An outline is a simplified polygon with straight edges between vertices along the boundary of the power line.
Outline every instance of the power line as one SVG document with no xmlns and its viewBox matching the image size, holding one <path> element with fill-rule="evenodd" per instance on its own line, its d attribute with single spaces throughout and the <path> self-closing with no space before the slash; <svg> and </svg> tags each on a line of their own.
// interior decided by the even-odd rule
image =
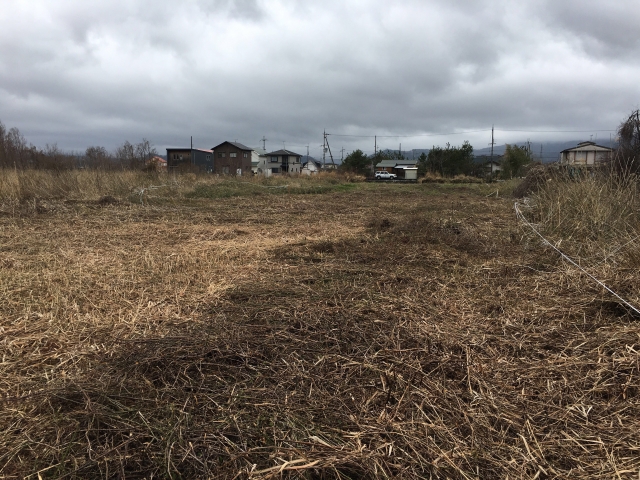
<svg viewBox="0 0 640 480">
<path fill-rule="evenodd" d="M 511 132 L 534 133 L 580 133 L 603 132 L 615 132 L 618 130 L 612 129 L 603 129 L 581 130 L 525 130 L 507 129 L 503 129 L 499 128 L 495 130 L 506 132 Z"/>
<path fill-rule="evenodd" d="M 426 134 L 402 135 L 361 135 L 339 134 L 333 134 L 327 133 L 327 135 L 338 137 L 345 137 L 368 138 L 402 138 L 423 137 L 427 137 L 449 135 L 455 135 L 471 133 L 475 133 L 486 132 L 490 130 L 474 130 L 472 131 L 454 132 L 448 133 Z"/>
<path fill-rule="evenodd" d="M 399 135 L 367 135 L 341 134 L 327 133 L 327 135 L 338 137 L 369 138 L 402 138 L 425 137 L 431 137 L 455 135 L 461 135 L 473 133 L 485 133 L 494 130 L 505 132 L 536 133 L 582 133 L 605 132 L 615 132 L 618 130 L 612 129 L 600 129 L 578 130 L 537 130 L 515 129 L 493 128 L 492 129 L 470 130 L 455 132 L 434 133 L 424 134 L 413 134 L 409 135 L 405 134 Z"/>
</svg>

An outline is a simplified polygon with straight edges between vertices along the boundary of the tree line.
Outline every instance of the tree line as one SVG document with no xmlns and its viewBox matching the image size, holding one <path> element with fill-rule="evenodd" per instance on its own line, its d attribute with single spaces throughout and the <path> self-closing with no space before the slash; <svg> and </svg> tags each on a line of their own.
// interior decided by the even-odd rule
<svg viewBox="0 0 640 480">
<path fill-rule="evenodd" d="M 446 177 L 453 177 L 459 175 L 475 175 L 484 176 L 483 165 L 474 162 L 473 148 L 467 140 L 460 146 L 453 146 L 447 142 L 445 147 L 435 146 L 429 151 L 428 155 L 423 152 L 417 159 L 418 175 L 423 176 L 429 173 L 436 174 Z M 352 152 L 344 159 L 340 168 L 344 171 L 368 175 L 374 167 L 384 160 L 406 160 L 401 152 L 379 151 L 372 155 L 367 155 L 359 149 Z M 506 145 L 505 152 L 500 163 L 502 168 L 500 175 L 504 178 L 510 178 L 523 176 L 527 167 L 533 160 L 530 152 L 525 146 Z"/>
<path fill-rule="evenodd" d="M 8 129 L 0 120 L 0 168 L 10 168 L 25 169 L 29 168 L 62 170 L 75 168 L 128 169 L 142 169 L 149 165 L 150 160 L 158 154 L 154 146 L 146 139 L 134 144 L 126 141 L 112 152 L 101 146 L 90 146 L 82 153 L 70 153 L 64 152 L 55 144 L 39 148 L 29 143 L 19 130 L 15 127 Z"/>
</svg>

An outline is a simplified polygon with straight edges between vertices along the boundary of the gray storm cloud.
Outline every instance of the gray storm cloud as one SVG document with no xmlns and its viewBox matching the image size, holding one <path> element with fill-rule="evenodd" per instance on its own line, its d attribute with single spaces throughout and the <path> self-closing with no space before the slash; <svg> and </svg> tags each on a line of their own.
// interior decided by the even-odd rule
<svg viewBox="0 0 640 480">
<path fill-rule="evenodd" d="M 624 115 L 639 104 L 640 12 L 631 2 L 553 1 L 401 1 L 318 2 L 237 0 L 163 1 L 41 1 L 10 2 L 0 13 L 0 121 L 19 128 L 34 144 L 56 143 L 65 150 L 82 150 L 90 145 L 103 145 L 110 149 L 127 139 L 134 141 L 146 136 L 158 147 L 185 145 L 192 134 L 198 146 L 207 147 L 229 138 L 257 147 L 263 134 L 275 145 L 311 145 L 312 155 L 322 141 L 322 131 L 356 135 L 420 135 L 491 128 L 552 131 L 615 128 Z M 486 132 L 450 137 L 402 137 L 403 148 L 425 148 L 448 141 L 459 143 L 466 139 L 486 145 Z M 341 137 L 345 147 L 371 149 L 369 138 Z M 504 141 L 531 134 L 502 134 Z"/>
</svg>

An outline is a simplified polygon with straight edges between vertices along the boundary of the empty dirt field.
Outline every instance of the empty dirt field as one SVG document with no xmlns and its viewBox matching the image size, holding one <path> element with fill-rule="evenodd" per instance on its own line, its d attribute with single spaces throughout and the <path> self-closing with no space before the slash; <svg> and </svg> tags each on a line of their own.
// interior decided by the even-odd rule
<svg viewBox="0 0 640 480">
<path fill-rule="evenodd" d="M 528 478 L 638 478 L 640 471 L 639 322 L 606 292 L 535 239 L 517 221 L 510 196 L 491 196 L 488 185 L 388 185 L 357 183 L 303 191 L 284 189 L 239 196 L 199 193 L 163 201 L 127 199 L 35 202 L 28 212 L 3 211 L 0 224 L 0 478 L 454 478 L 477 479 Z M 637 274 L 616 280 L 623 291 L 638 291 Z"/>
</svg>

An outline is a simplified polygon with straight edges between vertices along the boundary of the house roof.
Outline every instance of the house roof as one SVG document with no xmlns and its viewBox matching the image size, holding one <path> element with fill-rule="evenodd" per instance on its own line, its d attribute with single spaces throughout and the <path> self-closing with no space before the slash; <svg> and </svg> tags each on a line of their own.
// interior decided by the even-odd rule
<svg viewBox="0 0 640 480">
<path fill-rule="evenodd" d="M 265 149 L 259 148 L 253 148 L 252 150 L 256 152 L 259 156 L 265 156 L 267 153 Z"/>
<path fill-rule="evenodd" d="M 385 168 L 390 167 L 394 168 L 395 167 L 401 167 L 406 166 L 415 167 L 419 163 L 415 160 L 382 160 L 375 166 L 378 167 Z"/>
<path fill-rule="evenodd" d="M 319 161 L 312 158 L 309 158 L 309 160 L 302 163 L 302 168 L 306 168 L 304 167 L 310 162 L 314 164 L 319 170 L 322 166 L 322 163 Z"/>
<path fill-rule="evenodd" d="M 388 167 L 395 167 L 397 163 L 395 160 L 383 160 L 376 164 L 376 167 L 383 167 L 381 168 Z"/>
<path fill-rule="evenodd" d="M 574 151 L 600 151 L 613 152 L 613 149 L 605 146 L 597 145 L 595 142 L 589 141 L 585 142 L 581 142 L 575 147 L 563 150 L 559 153 Z"/>
<path fill-rule="evenodd" d="M 232 145 L 241 150 L 250 151 L 254 150 L 253 149 L 244 145 L 240 143 L 236 142 L 225 141 L 218 145 L 212 148 L 212 150 L 220 147 L 225 144 L 229 144 Z"/>
<path fill-rule="evenodd" d="M 165 150 L 170 151 L 198 151 L 208 153 L 212 153 L 212 150 L 187 147 L 176 147 L 174 148 L 168 148 Z"/>
<path fill-rule="evenodd" d="M 281 150 L 274 151 L 267 154 L 269 156 L 275 156 L 288 155 L 302 157 L 302 155 L 296 153 L 285 149 L 281 149 Z"/>
</svg>

